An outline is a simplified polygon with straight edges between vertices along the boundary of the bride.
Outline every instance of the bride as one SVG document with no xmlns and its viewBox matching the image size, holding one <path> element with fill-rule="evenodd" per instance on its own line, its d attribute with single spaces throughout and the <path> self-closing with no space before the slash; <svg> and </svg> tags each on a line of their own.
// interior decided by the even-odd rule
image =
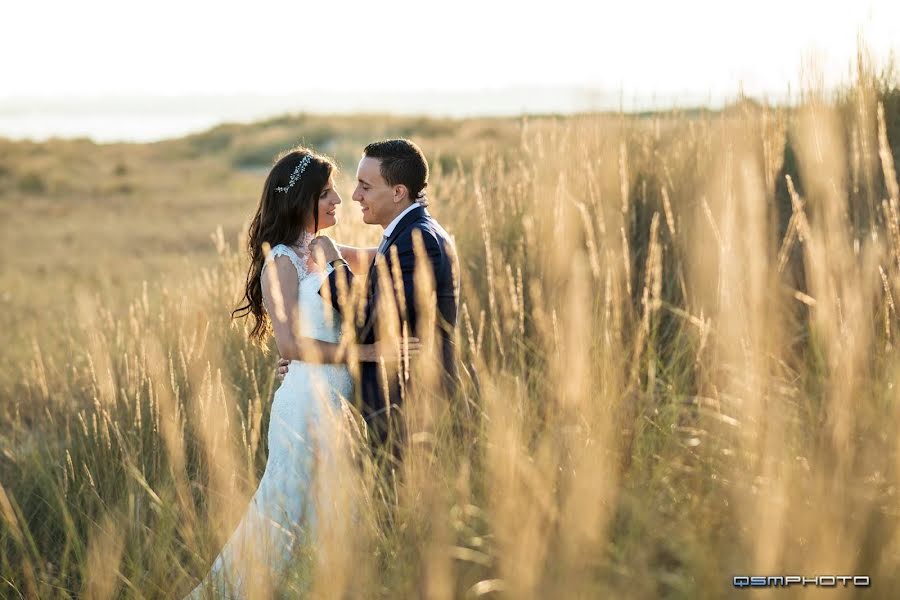
<svg viewBox="0 0 900 600">
<path fill-rule="evenodd" d="M 262 585 L 269 588 L 282 576 L 297 546 L 315 539 L 317 517 L 324 518 L 333 469 L 327 468 L 340 450 L 341 405 L 352 397 L 352 381 L 346 364 L 348 349 L 340 344 L 341 315 L 327 307 L 318 292 L 329 272 L 346 265 L 343 258 L 324 265 L 317 263 L 308 246 L 318 231 L 336 224 L 335 209 L 342 201 L 332 182 L 336 166 L 327 158 L 300 147 L 283 155 L 270 171 L 249 230 L 250 263 L 243 306 L 234 311 L 233 317 L 253 316 L 255 321 L 249 339 L 262 345 L 272 332 L 279 354 L 293 363 L 273 399 L 268 435 L 268 459 L 261 481 L 242 519 L 203 580 L 187 598 L 204 598 L 204 592 L 213 596 L 243 598 Z M 343 256 L 357 267 L 372 261 L 376 248 L 339 247 Z M 365 363 L 392 354 L 379 344 L 363 344 L 355 347 L 357 359 Z M 410 339 L 409 352 L 418 351 L 418 339 Z"/>
</svg>

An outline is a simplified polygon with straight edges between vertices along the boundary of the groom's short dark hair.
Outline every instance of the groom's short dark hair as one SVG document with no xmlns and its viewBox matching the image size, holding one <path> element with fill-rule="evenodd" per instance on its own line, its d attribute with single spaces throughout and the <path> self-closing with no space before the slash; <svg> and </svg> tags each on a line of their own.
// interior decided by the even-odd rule
<svg viewBox="0 0 900 600">
<path fill-rule="evenodd" d="M 380 174 L 390 186 L 403 185 L 407 187 L 411 201 L 415 201 L 427 185 L 428 173 L 428 165 L 422 150 L 412 141 L 405 139 L 390 139 L 371 143 L 364 148 L 364 156 L 380 160 Z"/>
</svg>

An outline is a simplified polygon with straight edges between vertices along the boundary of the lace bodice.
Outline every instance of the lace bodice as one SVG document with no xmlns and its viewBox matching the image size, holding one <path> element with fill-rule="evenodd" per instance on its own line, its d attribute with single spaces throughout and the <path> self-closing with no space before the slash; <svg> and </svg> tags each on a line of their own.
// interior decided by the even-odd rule
<svg viewBox="0 0 900 600">
<path fill-rule="evenodd" d="M 329 265 L 325 272 L 308 269 L 309 250 L 306 242 L 299 253 L 292 248 L 284 244 L 278 244 L 271 249 L 270 257 L 274 258 L 280 256 L 287 256 L 297 271 L 299 289 L 298 294 L 301 331 L 302 336 L 330 342 L 338 342 L 340 333 L 340 315 L 330 307 L 326 307 L 323 298 L 319 295 L 319 291 L 325 279 L 333 268 Z M 269 265 L 268 259 L 264 265 L 263 270 Z"/>
</svg>

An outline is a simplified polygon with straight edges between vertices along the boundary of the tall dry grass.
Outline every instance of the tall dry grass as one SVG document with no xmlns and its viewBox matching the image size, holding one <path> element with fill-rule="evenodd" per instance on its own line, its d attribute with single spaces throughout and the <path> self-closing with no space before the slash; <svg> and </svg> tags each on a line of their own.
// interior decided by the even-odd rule
<svg viewBox="0 0 900 600">
<path fill-rule="evenodd" d="M 900 293 L 900 196 L 889 130 L 895 111 L 865 72 L 839 102 L 811 92 L 797 110 L 770 109 L 747 101 L 717 114 L 523 120 L 518 145 L 484 152 L 468 165 L 438 167 L 433 175 L 432 210 L 457 240 L 462 288 L 459 335 L 462 387 L 449 399 L 429 385 L 428 354 L 413 366 L 406 416 L 411 429 L 401 462 L 370 456 L 354 444 L 333 509 L 338 516 L 317 544 L 299 553 L 292 576 L 275 590 L 257 589 L 257 596 L 309 594 L 314 597 L 709 598 L 731 597 L 733 574 L 870 575 L 869 595 L 892 598 L 900 562 L 897 495 L 900 478 L 896 296 Z M 0 585 L 6 597 L 178 597 L 198 582 L 241 514 L 264 466 L 268 405 L 272 394 L 274 357 L 248 345 L 245 328 L 227 320 L 244 276 L 244 255 L 217 235 L 218 265 L 138 298 L 121 312 L 94 297 L 78 297 L 71 308 L 72 330 L 62 347 L 21 348 L 28 374 L 3 406 Z M 359 225 L 339 227 L 335 237 L 352 242 L 369 238 Z"/>
</svg>

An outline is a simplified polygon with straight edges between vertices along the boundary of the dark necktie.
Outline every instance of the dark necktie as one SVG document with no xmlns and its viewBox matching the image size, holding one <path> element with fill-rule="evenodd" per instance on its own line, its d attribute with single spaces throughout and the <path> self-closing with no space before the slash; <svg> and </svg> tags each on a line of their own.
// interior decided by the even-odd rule
<svg viewBox="0 0 900 600">
<path fill-rule="evenodd" d="M 377 253 L 381 255 L 384 255 L 388 244 L 388 237 L 384 235 L 380 245 L 378 246 Z"/>
</svg>

